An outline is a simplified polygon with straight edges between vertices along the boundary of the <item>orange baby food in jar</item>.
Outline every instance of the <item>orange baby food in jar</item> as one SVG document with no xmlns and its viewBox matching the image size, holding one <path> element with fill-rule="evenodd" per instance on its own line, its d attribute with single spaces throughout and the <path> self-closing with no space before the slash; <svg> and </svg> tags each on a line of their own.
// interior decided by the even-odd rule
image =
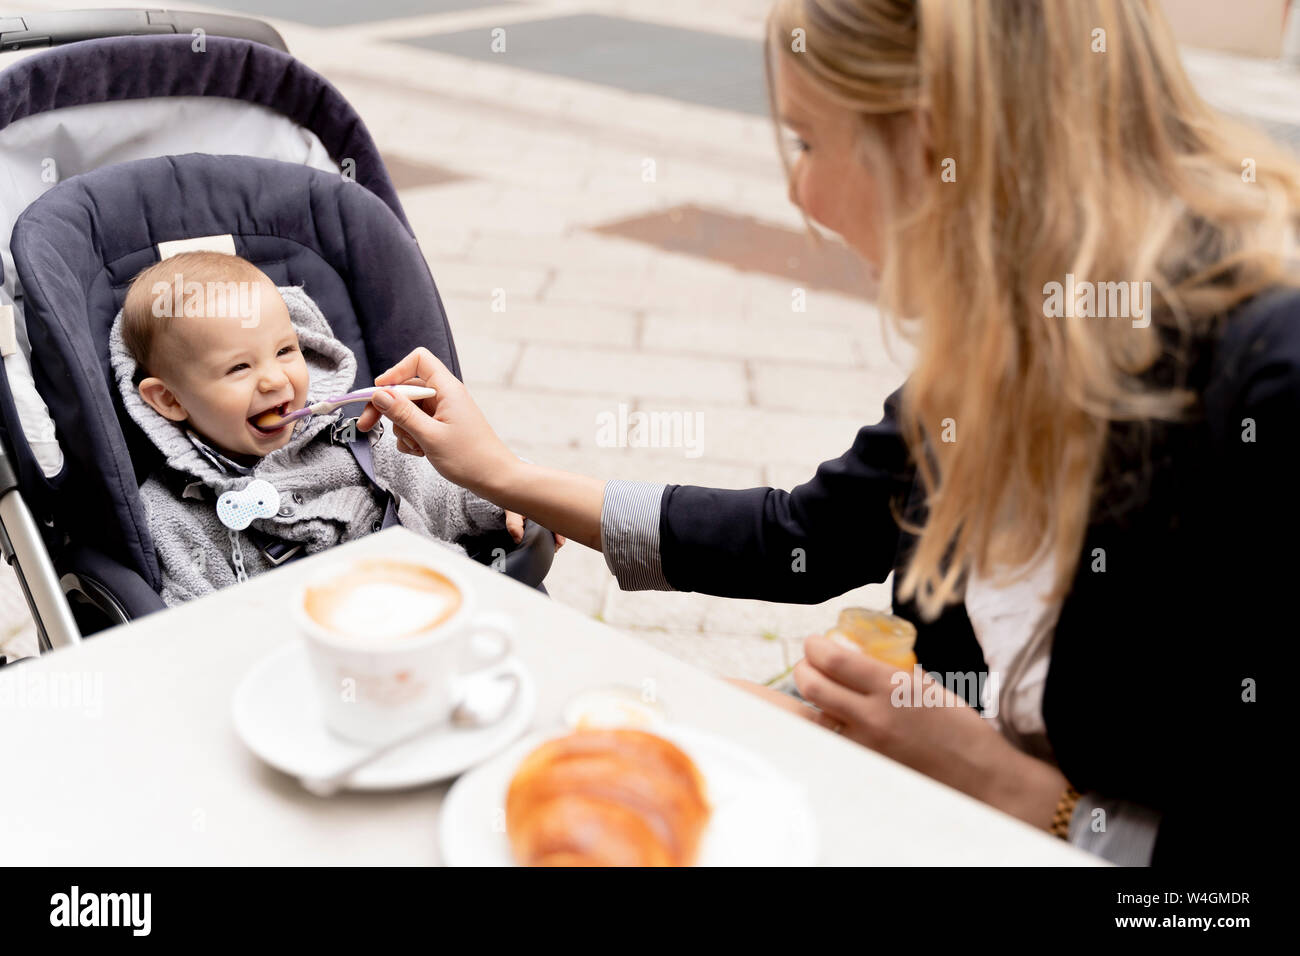
<svg viewBox="0 0 1300 956">
<path fill-rule="evenodd" d="M 910 671 L 917 663 L 914 646 L 917 631 L 911 623 L 890 613 L 859 608 L 847 608 L 841 611 L 835 627 L 825 633 L 827 637 L 839 635 L 855 644 L 865 653 L 893 666 Z"/>
</svg>

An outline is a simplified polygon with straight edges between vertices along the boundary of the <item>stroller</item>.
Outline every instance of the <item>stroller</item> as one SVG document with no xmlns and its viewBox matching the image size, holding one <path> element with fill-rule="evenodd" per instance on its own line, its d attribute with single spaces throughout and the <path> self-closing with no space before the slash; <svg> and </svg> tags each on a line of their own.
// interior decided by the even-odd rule
<svg viewBox="0 0 1300 956">
<path fill-rule="evenodd" d="M 163 608 L 159 568 L 138 488 L 162 458 L 124 410 L 112 377 L 108 349 L 109 330 L 132 276 L 159 259 L 158 243 L 219 237 L 281 285 L 303 285 L 358 361 L 354 388 L 371 385 L 375 374 L 423 344 L 461 377 L 452 334 L 438 293 L 380 155 L 358 114 L 326 80 L 289 56 L 277 32 L 253 19 L 151 11 L 91 11 L 28 17 L 24 35 L 12 34 L 13 20 L 1 20 L 0 50 L 47 43 L 55 48 L 28 55 L 0 73 L 0 504 L 0 546 L 20 581 L 46 651 Z M 541 591 L 555 548 L 550 533 L 529 520 L 520 544 L 502 531 L 459 541 L 473 558 Z M 163 35 L 101 35 L 162 31 Z"/>
</svg>

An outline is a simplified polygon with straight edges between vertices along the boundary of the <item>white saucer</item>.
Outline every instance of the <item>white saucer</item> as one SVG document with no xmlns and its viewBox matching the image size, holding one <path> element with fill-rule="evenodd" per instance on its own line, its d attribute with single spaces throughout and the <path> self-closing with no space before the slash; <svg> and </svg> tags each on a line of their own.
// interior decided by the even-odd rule
<svg viewBox="0 0 1300 956">
<path fill-rule="evenodd" d="M 763 759 L 721 737 L 675 724 L 665 724 L 652 731 L 674 741 L 694 762 L 706 780 L 708 801 L 713 808 L 696 863 L 701 866 L 814 866 L 819 851 L 815 819 L 803 787 L 785 777 Z M 559 730 L 533 734 L 461 777 L 447 793 L 440 810 L 439 835 L 442 863 L 451 866 L 515 866 L 504 827 L 504 806 L 509 784 L 521 760 L 542 742 L 570 731 Z"/>
<path fill-rule="evenodd" d="M 325 776 L 365 754 L 369 748 L 340 739 L 324 726 L 305 644 L 295 639 L 254 666 L 236 689 L 232 704 L 235 731 L 252 752 L 271 766 L 296 777 Z M 486 728 L 434 730 L 358 770 L 349 781 L 347 790 L 383 790 L 415 787 L 453 777 L 504 749 L 529 727 L 537 702 L 534 679 L 518 659 L 512 655 L 497 672 L 517 674 L 521 685 L 513 707 L 498 723 Z"/>
</svg>

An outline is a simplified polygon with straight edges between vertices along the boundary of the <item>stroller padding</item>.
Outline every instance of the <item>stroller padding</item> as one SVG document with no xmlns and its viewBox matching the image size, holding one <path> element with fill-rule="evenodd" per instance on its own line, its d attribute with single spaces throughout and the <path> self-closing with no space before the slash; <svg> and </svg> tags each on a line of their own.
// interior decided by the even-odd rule
<svg viewBox="0 0 1300 956">
<path fill-rule="evenodd" d="M 156 588 L 162 585 L 137 487 L 161 461 L 160 454 L 125 413 L 114 385 L 108 353 L 108 334 L 132 277 L 157 260 L 156 242 L 231 233 L 238 253 L 258 265 L 276 285 L 303 285 L 325 314 L 336 336 L 357 355 L 356 387 L 372 384 L 374 375 L 400 360 L 416 345 L 426 346 L 460 376 L 460 370 L 443 307 L 423 256 L 407 228 L 378 196 L 355 182 L 299 165 L 246 157 L 193 154 L 140 160 L 99 169 L 54 186 L 26 210 L 14 228 L 12 251 L 24 291 L 35 382 L 65 442 L 65 470 L 47 483 L 47 507 L 60 524 L 128 561 Z"/>
<path fill-rule="evenodd" d="M 259 104 L 284 115 L 314 132 L 334 160 L 354 159 L 358 182 L 382 198 L 406 226 L 405 217 L 378 151 L 357 112 L 326 79 L 288 54 L 256 42 L 208 35 L 203 53 L 192 50 L 193 37 L 187 34 L 172 36 L 131 36 L 96 39 L 63 46 L 29 58 L 0 74 L 0 128 L 35 113 L 92 103 L 171 96 L 200 96 L 221 97 Z"/>
</svg>

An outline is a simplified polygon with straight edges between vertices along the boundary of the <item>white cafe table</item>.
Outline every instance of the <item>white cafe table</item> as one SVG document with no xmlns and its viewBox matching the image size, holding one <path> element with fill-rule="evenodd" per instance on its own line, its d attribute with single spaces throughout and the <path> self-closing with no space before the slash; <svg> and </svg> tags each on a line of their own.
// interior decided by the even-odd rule
<svg viewBox="0 0 1300 956">
<path fill-rule="evenodd" d="M 558 727 L 563 704 L 579 689 L 616 684 L 640 687 L 650 679 L 673 719 L 747 747 L 806 788 L 815 815 L 822 864 L 1091 864 L 1098 860 L 944 785 L 779 709 L 410 531 L 395 527 L 96 636 L 75 646 L 0 671 L 0 864 L 120 865 L 255 864 L 438 864 L 437 822 L 447 783 L 394 792 L 344 792 L 327 799 L 308 794 L 294 779 L 261 763 L 237 738 L 230 713 L 233 690 L 253 665 L 294 637 L 287 609 L 295 584 L 323 560 L 341 555 L 409 555 L 456 563 L 479 589 L 480 608 L 500 610 L 515 618 L 517 654 L 536 679 L 538 703 L 532 729 Z M 42 682 L 53 688 L 58 679 L 95 688 L 95 706 L 58 706 L 30 691 Z"/>
</svg>

